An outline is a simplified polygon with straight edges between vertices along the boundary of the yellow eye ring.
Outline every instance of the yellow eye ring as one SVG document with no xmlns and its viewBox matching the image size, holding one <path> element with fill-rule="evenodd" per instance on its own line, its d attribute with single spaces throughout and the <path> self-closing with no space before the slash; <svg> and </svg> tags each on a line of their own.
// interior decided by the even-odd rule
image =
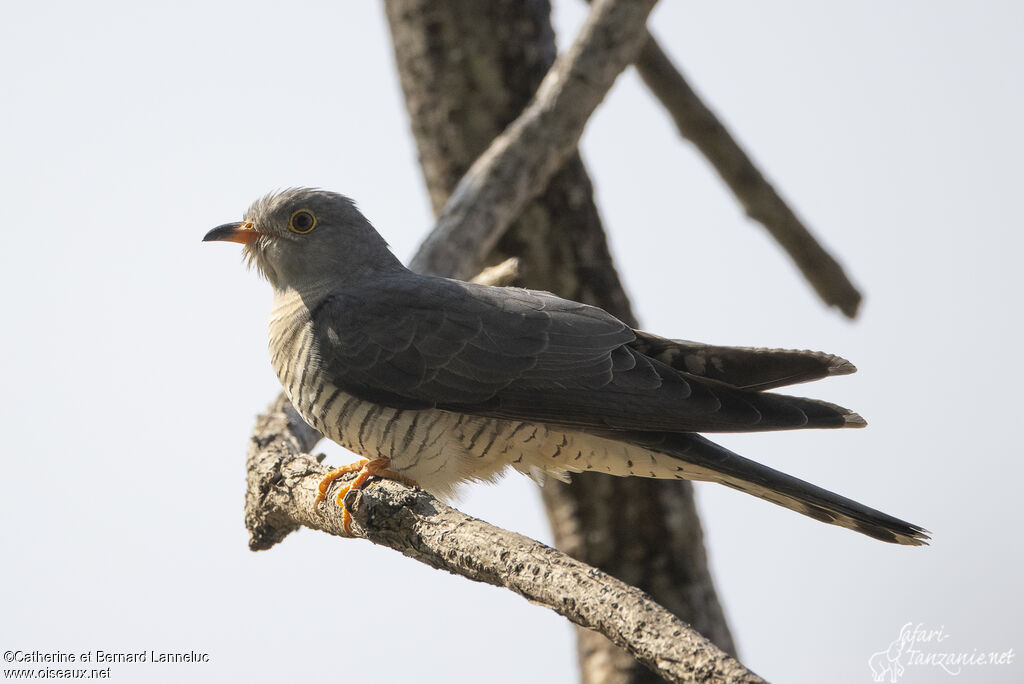
<svg viewBox="0 0 1024 684">
<path fill-rule="evenodd" d="M 290 217 L 288 226 L 291 231 L 298 234 L 307 234 L 313 230 L 317 224 L 317 219 L 313 213 L 305 209 L 301 209 L 294 212 Z"/>
</svg>

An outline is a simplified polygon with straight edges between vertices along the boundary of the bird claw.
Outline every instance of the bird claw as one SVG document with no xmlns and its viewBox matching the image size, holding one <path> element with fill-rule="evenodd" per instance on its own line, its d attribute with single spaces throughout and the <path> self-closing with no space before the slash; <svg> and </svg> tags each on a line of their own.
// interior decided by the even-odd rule
<svg viewBox="0 0 1024 684">
<path fill-rule="evenodd" d="M 330 471 L 320 481 L 314 503 L 314 509 L 321 515 L 319 505 L 326 499 L 328 490 L 335 480 L 349 473 L 356 472 L 356 477 L 341 488 L 335 498 L 336 505 L 342 509 L 343 526 L 345 533 L 353 537 L 351 527 L 353 520 L 351 514 L 345 506 L 344 499 L 349 492 L 354 489 L 362 489 L 370 477 L 378 476 L 398 480 L 416 487 L 416 483 L 403 476 L 388 469 L 390 459 L 383 457 L 372 460 L 365 459 L 341 466 Z"/>
</svg>

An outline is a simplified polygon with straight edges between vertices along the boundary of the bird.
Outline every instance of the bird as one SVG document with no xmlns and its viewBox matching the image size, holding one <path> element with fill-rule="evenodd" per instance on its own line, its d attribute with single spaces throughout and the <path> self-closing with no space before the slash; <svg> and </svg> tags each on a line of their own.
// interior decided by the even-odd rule
<svg viewBox="0 0 1024 684">
<path fill-rule="evenodd" d="M 202 240 L 242 243 L 246 262 L 271 284 L 273 294 L 268 333 L 270 361 L 291 403 L 307 423 L 362 458 L 330 471 L 319 484 L 315 505 L 321 506 L 333 481 L 347 473 L 358 473 L 334 500 L 344 510 L 344 494 L 375 476 L 402 479 L 444 499 L 467 481 L 492 481 L 509 468 L 539 478 L 547 475 L 562 479 L 579 472 L 720 483 L 821 521 L 848 528 L 882 541 L 906 545 L 927 544 L 927 530 L 736 454 L 700 434 L 823 428 L 861 428 L 867 424 L 859 414 L 831 403 L 773 392 L 776 388 L 856 371 L 850 361 L 824 352 L 719 346 L 662 337 L 633 328 L 602 309 L 537 290 L 493 286 L 416 273 L 405 267 L 350 198 L 318 188 L 289 188 L 256 199 L 240 220 L 215 227 Z M 351 515 L 343 510 L 344 528 L 351 534 Z"/>
</svg>

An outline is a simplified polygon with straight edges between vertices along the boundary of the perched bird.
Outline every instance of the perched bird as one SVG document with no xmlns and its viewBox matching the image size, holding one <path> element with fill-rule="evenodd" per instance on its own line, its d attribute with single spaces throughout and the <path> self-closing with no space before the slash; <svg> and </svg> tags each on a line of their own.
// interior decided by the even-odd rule
<svg viewBox="0 0 1024 684">
<path fill-rule="evenodd" d="M 929 538 L 926 530 L 737 455 L 695 433 L 858 427 L 866 425 L 860 415 L 834 404 L 764 391 L 781 386 L 854 372 L 854 366 L 840 357 L 818 352 L 722 347 L 658 337 L 632 328 L 601 309 L 539 291 L 483 285 L 412 273 L 391 253 L 383 239 L 347 197 L 321 190 L 291 189 L 256 200 L 240 222 L 224 224 L 208 232 L 203 240 L 242 242 L 247 259 L 274 287 L 268 341 L 272 364 L 292 404 L 311 426 L 366 459 L 331 472 L 321 483 L 318 504 L 339 475 L 358 470 L 358 477 L 336 497 L 342 507 L 344 494 L 373 475 L 403 479 L 443 497 L 465 480 L 490 480 L 509 467 L 528 474 L 594 471 L 614 475 L 719 482 L 824 522 L 843 526 L 884 541 L 919 546 Z"/>
</svg>

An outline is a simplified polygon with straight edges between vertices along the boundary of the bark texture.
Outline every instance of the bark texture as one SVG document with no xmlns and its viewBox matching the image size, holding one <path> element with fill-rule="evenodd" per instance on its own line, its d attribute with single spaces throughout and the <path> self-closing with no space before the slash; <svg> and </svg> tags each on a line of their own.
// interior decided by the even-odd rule
<svg viewBox="0 0 1024 684">
<path fill-rule="evenodd" d="M 463 0 L 439 3 L 428 0 L 387 0 L 386 5 L 403 91 L 434 211 L 440 213 L 460 179 L 488 146 L 525 108 L 552 64 L 556 53 L 547 0 L 500 0 L 485 3 Z M 690 483 L 611 478 L 587 474 L 575 476 L 571 485 L 554 482 L 542 489 L 558 546 L 577 558 L 641 588 L 731 654 L 734 647 L 708 571 L 701 530 Z M 486 263 L 495 263 L 512 255 L 520 258 L 521 285 L 553 291 L 565 297 L 601 306 L 631 324 L 636 322 L 609 253 L 587 172 L 575 152 L 549 182 L 547 189 L 523 210 L 519 220 L 498 240 Z M 658 676 L 595 632 L 580 632 L 580 663 L 584 682 L 634 682 L 659 680 Z"/>
</svg>

